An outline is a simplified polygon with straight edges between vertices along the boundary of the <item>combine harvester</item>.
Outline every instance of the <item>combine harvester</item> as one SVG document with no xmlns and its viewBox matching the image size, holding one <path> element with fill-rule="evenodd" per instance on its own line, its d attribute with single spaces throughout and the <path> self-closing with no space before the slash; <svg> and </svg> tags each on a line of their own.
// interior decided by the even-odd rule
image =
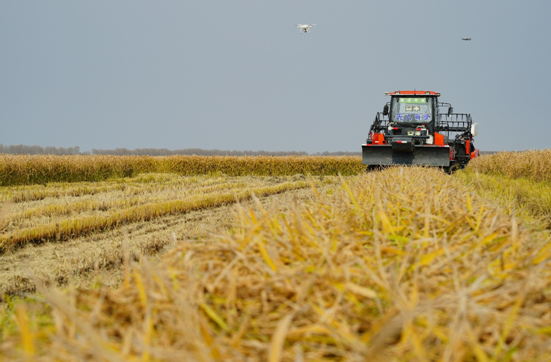
<svg viewBox="0 0 551 362">
<path fill-rule="evenodd" d="M 457 169 L 465 167 L 471 159 L 479 155 L 479 150 L 474 148 L 473 137 L 477 135 L 478 123 L 472 123 L 471 114 L 454 114 L 451 104 L 438 102 L 439 93 L 428 91 L 397 91 L 385 94 L 391 96 L 391 100 L 385 105 L 382 113 L 378 112 L 371 127 L 369 137 L 362 147 L 362 163 L 367 166 L 367 171 L 394 165 L 414 165 L 439 167 L 450 173 Z M 439 110 L 447 107 L 447 112 L 443 113 Z"/>
</svg>

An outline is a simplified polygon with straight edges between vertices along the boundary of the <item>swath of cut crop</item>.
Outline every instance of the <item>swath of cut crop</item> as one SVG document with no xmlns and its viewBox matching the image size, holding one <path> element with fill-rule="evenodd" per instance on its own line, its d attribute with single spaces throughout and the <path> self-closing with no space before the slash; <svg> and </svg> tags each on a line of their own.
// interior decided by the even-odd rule
<svg viewBox="0 0 551 362">
<path fill-rule="evenodd" d="M 140 257 L 147 256 L 157 261 L 178 242 L 200 243 L 209 241 L 212 233 L 220 234 L 233 227 L 232 211 L 239 207 L 233 204 L 217 207 L 163 216 L 154 220 L 133 222 L 123 227 L 85 235 L 62 242 L 50 242 L 38 245 L 30 244 L 26 247 L 16 249 L 0 256 L 0 281 L 0 288 L 4 293 L 0 298 L 0 304 L 7 298 L 26 293 L 36 293 L 34 280 L 39 280 L 50 286 L 66 287 L 69 285 L 82 288 L 94 288 L 99 284 L 114 288 L 120 284 L 122 272 L 123 252 L 121 248 L 121 241 L 126 240 L 126 251 L 132 260 L 138 261 Z M 285 212 L 293 208 L 294 204 L 310 201 L 316 195 L 310 187 L 306 187 L 277 194 L 258 197 L 262 205 L 273 212 Z M 271 178 L 239 178 L 239 180 L 247 180 L 253 188 L 266 186 L 277 181 Z M 240 201 L 241 206 L 252 207 L 255 212 L 259 211 L 256 200 L 251 199 Z M 334 187 L 334 183 L 316 182 L 316 187 L 322 192 Z M 35 277 L 29 279 L 29 271 Z"/>
<path fill-rule="evenodd" d="M 41 200 L 48 198 L 58 198 L 66 196 L 77 197 L 89 195 L 96 195 L 109 192 L 118 191 L 124 192 L 130 196 L 138 194 L 167 189 L 172 189 L 177 185 L 188 186 L 211 185 L 220 183 L 219 179 L 215 177 L 206 177 L 202 176 L 190 177 L 180 177 L 175 174 L 144 174 L 131 178 L 125 178 L 111 179 L 107 181 L 97 182 L 83 182 L 77 183 L 55 182 L 44 185 L 23 185 L 0 188 L 0 200 L 18 203 Z"/>
<path fill-rule="evenodd" d="M 170 189 L 164 188 L 152 190 L 148 188 L 140 189 L 139 193 L 146 196 L 127 197 L 109 200 L 94 200 L 94 199 L 66 204 L 55 204 L 44 206 L 35 207 L 18 213 L 10 217 L 10 221 L 14 222 L 35 217 L 47 216 L 51 217 L 76 213 L 80 213 L 85 211 L 98 210 L 121 209 L 147 203 L 166 201 L 171 198 L 177 198 L 188 197 L 192 194 L 205 194 L 224 191 L 243 189 L 246 187 L 246 183 L 237 183 L 223 183 L 212 186 L 187 188 L 175 195 L 176 189 L 174 188 Z M 173 193 L 161 193 L 166 190 L 170 190 Z"/>
<path fill-rule="evenodd" d="M 34 227 L 22 229 L 0 236 L 0 251 L 5 252 L 15 247 L 19 247 L 28 243 L 38 243 L 46 241 L 64 240 L 81 235 L 120 226 L 130 222 L 149 220 L 166 215 L 219 206 L 232 203 L 249 198 L 254 194 L 261 196 L 269 195 L 309 186 L 309 182 L 297 182 L 293 183 L 283 183 L 278 185 L 228 193 L 214 193 L 182 200 L 173 200 L 134 206 L 116 211 L 106 216 L 95 216 L 66 219 L 48 224 L 44 224 Z"/>
</svg>

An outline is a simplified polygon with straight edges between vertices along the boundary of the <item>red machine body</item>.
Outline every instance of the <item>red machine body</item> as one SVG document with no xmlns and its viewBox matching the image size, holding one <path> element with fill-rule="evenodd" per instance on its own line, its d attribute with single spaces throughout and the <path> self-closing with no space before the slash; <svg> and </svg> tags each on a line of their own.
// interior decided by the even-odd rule
<svg viewBox="0 0 551 362">
<path fill-rule="evenodd" d="M 472 122 L 471 114 L 454 113 L 451 104 L 439 102 L 440 93 L 432 91 L 414 90 L 412 91 L 398 91 L 384 93 L 391 97 L 390 101 L 385 106 L 383 112 L 378 112 L 369 132 L 369 136 L 362 148 L 363 163 L 370 168 L 395 165 L 417 165 L 441 167 L 451 172 L 458 168 L 463 168 L 473 158 L 479 156 L 479 151 L 474 148 L 474 137 L 477 132 L 477 124 Z"/>
</svg>

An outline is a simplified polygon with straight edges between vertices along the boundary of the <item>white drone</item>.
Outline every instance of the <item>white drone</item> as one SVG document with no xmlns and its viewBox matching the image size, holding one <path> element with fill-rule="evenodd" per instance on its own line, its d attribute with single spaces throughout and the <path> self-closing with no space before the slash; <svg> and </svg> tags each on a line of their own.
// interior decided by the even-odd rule
<svg viewBox="0 0 551 362">
<path fill-rule="evenodd" d="M 315 26 L 317 24 L 296 24 L 296 27 L 298 27 L 300 32 L 301 33 L 308 34 L 311 27 Z"/>
</svg>

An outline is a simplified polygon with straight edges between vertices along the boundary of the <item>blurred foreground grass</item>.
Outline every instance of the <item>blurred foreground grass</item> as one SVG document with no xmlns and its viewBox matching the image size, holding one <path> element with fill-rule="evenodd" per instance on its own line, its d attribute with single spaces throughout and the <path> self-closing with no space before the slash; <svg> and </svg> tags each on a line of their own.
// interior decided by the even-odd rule
<svg viewBox="0 0 551 362">
<path fill-rule="evenodd" d="M 435 169 L 396 168 L 343 179 L 341 186 L 320 195 L 316 202 L 296 206 L 292 212 L 279 214 L 266 210 L 256 215 L 242 208 L 236 216 L 238 226 L 232 232 L 203 243 L 180 243 L 156 266 L 145 258 L 137 265 L 126 260 L 125 280 L 117 290 L 105 289 L 98 280 L 96 289 L 63 291 L 41 288 L 39 296 L 7 304 L 0 322 L 0 356 L 7 360 L 192 361 L 511 361 L 550 361 L 551 339 L 551 242 L 543 234 L 521 224 L 518 218 L 473 192 L 460 177 L 451 177 Z"/>
</svg>

